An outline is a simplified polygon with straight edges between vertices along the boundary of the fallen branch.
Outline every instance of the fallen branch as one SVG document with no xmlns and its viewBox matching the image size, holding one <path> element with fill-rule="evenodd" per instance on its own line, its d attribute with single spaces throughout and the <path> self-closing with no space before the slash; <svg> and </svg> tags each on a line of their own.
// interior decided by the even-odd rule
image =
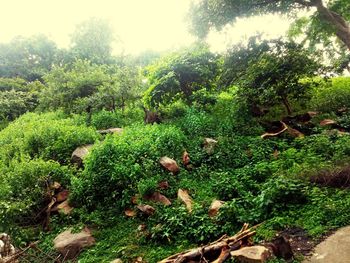
<svg viewBox="0 0 350 263">
<path fill-rule="evenodd" d="M 249 224 L 244 224 L 241 230 L 235 235 L 230 237 L 224 236 L 214 242 L 207 245 L 185 251 L 171 256 L 159 262 L 160 263 L 184 263 L 189 261 L 198 258 L 205 262 L 206 258 L 211 258 L 213 254 L 219 254 L 219 257 L 213 262 L 217 263 L 221 263 L 225 261 L 229 256 L 230 251 L 239 249 L 242 245 L 246 245 L 248 243 L 248 239 L 256 233 L 255 230 L 259 225 L 249 228 Z"/>
<path fill-rule="evenodd" d="M 264 133 L 262 136 L 261 134 L 261 138 L 272 137 L 276 136 L 284 132 L 288 129 L 288 126 L 282 121 L 279 122 L 282 124 L 282 129 L 279 131 L 275 133 Z"/>
<path fill-rule="evenodd" d="M 20 251 L 19 251 L 12 255 L 3 259 L 2 263 L 10 263 L 14 262 L 23 254 L 28 250 L 32 248 L 36 247 L 39 242 L 40 241 L 36 241 L 32 243 L 28 246 Z"/>
</svg>

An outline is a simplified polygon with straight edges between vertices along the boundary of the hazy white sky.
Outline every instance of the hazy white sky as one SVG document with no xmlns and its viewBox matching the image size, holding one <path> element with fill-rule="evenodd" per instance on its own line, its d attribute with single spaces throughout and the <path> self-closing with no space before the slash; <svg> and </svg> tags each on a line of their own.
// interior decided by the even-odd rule
<svg viewBox="0 0 350 263">
<path fill-rule="evenodd" d="M 91 17 L 108 18 L 124 44 L 124 48 L 127 53 L 137 53 L 149 49 L 160 51 L 171 49 L 190 44 L 195 39 L 187 31 L 185 19 L 191 0 L 0 0 L 1 11 L 0 16 L 0 42 L 7 42 L 17 35 L 28 36 L 40 33 L 47 35 L 61 47 L 69 47 L 69 38 L 77 24 Z M 288 27 L 288 21 L 271 16 L 250 21 L 241 20 L 235 28 L 228 30 L 226 35 L 214 33 L 209 36 L 209 41 L 215 51 L 220 51 L 224 49 L 227 43 L 234 42 L 241 38 L 260 30 L 267 32 L 272 38 L 284 33 Z"/>
</svg>

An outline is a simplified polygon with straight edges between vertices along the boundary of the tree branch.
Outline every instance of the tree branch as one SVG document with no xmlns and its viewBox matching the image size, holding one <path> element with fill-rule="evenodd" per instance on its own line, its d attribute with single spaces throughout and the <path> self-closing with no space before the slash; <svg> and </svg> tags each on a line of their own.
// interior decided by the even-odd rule
<svg viewBox="0 0 350 263">
<path fill-rule="evenodd" d="M 310 2 L 303 0 L 295 0 L 293 1 L 299 4 L 304 6 L 309 7 L 315 6 L 315 4 L 314 4 L 311 2 Z"/>
</svg>

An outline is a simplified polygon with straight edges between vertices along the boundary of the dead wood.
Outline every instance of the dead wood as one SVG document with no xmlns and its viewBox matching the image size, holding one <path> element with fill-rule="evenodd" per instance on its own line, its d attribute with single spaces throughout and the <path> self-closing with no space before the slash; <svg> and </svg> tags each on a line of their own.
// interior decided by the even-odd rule
<svg viewBox="0 0 350 263">
<path fill-rule="evenodd" d="M 207 245 L 185 251 L 171 256 L 159 262 L 160 263 L 184 263 L 192 261 L 200 260 L 200 262 L 204 262 L 208 259 L 205 258 L 210 258 L 216 254 L 220 255 L 212 262 L 218 263 L 223 263 L 229 256 L 230 251 L 236 250 L 249 243 L 248 240 L 251 237 L 256 233 L 255 230 L 259 225 L 249 228 L 249 224 L 244 224 L 241 230 L 236 234 L 234 236 L 228 237 L 226 235 L 222 237 L 216 241 Z"/>
<path fill-rule="evenodd" d="M 278 131 L 274 133 L 268 133 L 268 132 L 263 134 L 262 136 L 261 134 L 261 138 L 264 138 L 277 136 L 282 133 L 286 131 L 288 128 L 288 126 L 282 121 L 279 122 L 283 125 L 282 126 L 281 130 Z"/>
</svg>

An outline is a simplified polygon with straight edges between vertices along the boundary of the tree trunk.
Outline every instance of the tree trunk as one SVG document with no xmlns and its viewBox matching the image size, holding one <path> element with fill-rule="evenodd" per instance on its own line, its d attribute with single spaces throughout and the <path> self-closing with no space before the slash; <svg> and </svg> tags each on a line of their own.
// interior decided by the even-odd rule
<svg viewBox="0 0 350 263">
<path fill-rule="evenodd" d="M 332 26 L 334 27 L 335 33 L 338 38 L 339 38 L 346 46 L 350 51 L 350 27 L 347 21 L 340 15 L 324 6 L 322 0 L 312 0 L 311 2 L 317 9 L 322 19 L 326 21 Z"/>
<path fill-rule="evenodd" d="M 121 98 L 122 101 L 121 106 L 122 113 L 124 113 L 125 105 L 125 100 L 123 96 Z"/>
<path fill-rule="evenodd" d="M 284 105 L 286 108 L 288 115 L 291 115 L 292 114 L 292 110 L 289 102 L 287 97 L 282 97 L 282 101 Z"/>
</svg>

